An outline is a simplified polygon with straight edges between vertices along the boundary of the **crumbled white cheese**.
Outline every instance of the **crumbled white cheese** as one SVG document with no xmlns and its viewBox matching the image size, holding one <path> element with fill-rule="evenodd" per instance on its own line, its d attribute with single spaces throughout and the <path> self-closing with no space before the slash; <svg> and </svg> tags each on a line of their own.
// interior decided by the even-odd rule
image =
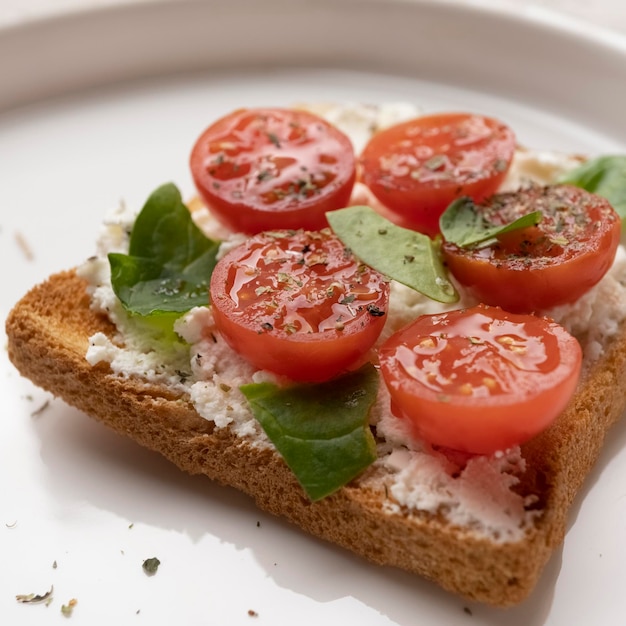
<svg viewBox="0 0 626 626">
<path fill-rule="evenodd" d="M 385 510 L 391 513 L 417 511 L 433 514 L 443 513 L 450 522 L 498 542 L 515 541 L 521 538 L 539 512 L 527 508 L 533 503 L 533 498 L 523 498 L 513 490 L 525 468 L 525 463 L 519 446 L 487 456 L 474 456 L 454 451 L 440 452 L 414 435 L 410 421 L 396 419 L 389 411 L 389 393 L 383 385 L 370 417 L 380 440 L 376 470 L 363 479 L 364 484 L 370 483 L 373 488 L 382 483 L 386 488 Z"/>
<path fill-rule="evenodd" d="M 106 255 L 111 252 L 127 253 L 130 236 L 137 212 L 121 203 L 105 216 L 97 242 L 97 254 L 89 259 L 77 270 L 77 274 L 87 280 L 92 309 L 107 315 L 117 328 L 117 334 L 110 339 L 100 332 L 91 337 L 86 357 L 91 365 L 107 361 L 115 374 L 125 377 L 134 377 L 152 383 L 164 384 L 179 390 L 185 390 L 184 380 L 190 375 L 188 347 L 174 338 L 162 340 L 162 330 L 136 318 L 130 319 L 112 289 L 110 278 L 110 266 Z"/>
<path fill-rule="evenodd" d="M 111 369 L 116 375 L 128 378 L 135 377 L 147 382 L 161 384 L 180 391 L 185 391 L 185 381 L 189 373 L 189 366 L 186 347 L 179 347 L 178 351 L 174 346 L 161 345 L 161 349 L 152 349 L 146 350 L 131 343 L 126 343 L 126 337 L 123 347 L 115 345 L 105 334 L 99 332 L 90 337 L 86 358 L 92 366 L 102 362 L 108 363 Z"/>
<path fill-rule="evenodd" d="M 301 107 L 306 109 L 322 117 L 345 133 L 351 140 L 355 151 L 358 155 L 363 149 L 373 133 L 413 118 L 421 114 L 422 110 L 414 104 L 405 102 L 385 103 L 378 105 L 372 105 L 349 102 L 341 104 L 330 103 L 308 104 Z"/>
<path fill-rule="evenodd" d="M 506 179 L 501 187 L 500 191 L 513 191 L 531 184 L 545 185 L 553 183 L 567 172 L 580 165 L 583 160 L 579 157 L 551 151 L 533 151 L 520 148 L 515 151 L 514 157 Z"/>
<path fill-rule="evenodd" d="M 460 288 L 458 289 L 460 297 L 458 301 L 446 304 L 435 301 L 409 287 L 395 281 L 391 281 L 390 290 L 389 309 L 385 326 L 379 340 L 380 343 L 404 326 L 421 315 L 436 314 L 458 309 L 470 307 L 479 303 L 476 299 Z"/>
<path fill-rule="evenodd" d="M 130 235 L 137 213 L 122 202 L 107 214 L 101 226 L 96 246 L 96 254 L 78 268 L 77 274 L 87 280 L 89 286 L 88 291 L 91 296 L 92 308 L 97 311 L 105 312 L 116 326 L 121 329 L 127 317 L 119 300 L 115 295 L 111 287 L 110 274 L 110 267 L 107 256 L 110 252 L 119 253 L 128 253 Z M 132 335 L 133 328 L 129 329 Z"/>
<path fill-rule="evenodd" d="M 222 241 L 235 239 L 229 230 L 217 220 L 215 216 L 209 211 L 207 207 L 201 204 L 199 198 L 195 198 L 190 204 L 192 218 L 196 226 L 203 232 L 206 237 L 215 241 Z M 237 241 L 242 242 L 245 238 L 242 234 L 240 238 L 236 238 Z"/>
<path fill-rule="evenodd" d="M 107 251 L 127 251 L 128 237 L 135 215 L 121 204 L 106 220 L 100 236 L 97 256 L 87 261 L 79 273 L 88 280 L 93 309 L 107 313 L 119 332 L 111 339 L 100 333 L 91 337 L 87 357 L 91 364 L 107 362 L 115 374 L 167 385 L 188 394 L 198 413 L 220 428 L 228 428 L 254 446 L 272 446 L 250 411 L 239 386 L 247 382 L 275 381 L 275 377 L 267 372 L 257 372 L 227 345 L 215 330 L 211 310 L 206 307 L 196 308 L 178 320 L 174 329 L 186 343 L 159 341 L 149 327 L 129 318 L 111 289 Z M 366 473 L 362 481 L 383 481 L 390 496 L 386 505 L 389 511 L 418 511 L 445 515 L 450 522 L 497 541 L 514 541 L 520 539 L 539 512 L 528 509 L 531 502 L 515 493 L 513 488 L 525 468 L 519 447 L 489 456 L 453 456 L 436 451 L 412 435 L 408 421 L 397 419 L 390 414 L 388 393 L 383 385 L 370 419 L 380 441 L 379 456 L 374 472 Z M 598 358 L 626 315 L 626 253 L 621 246 L 611 270 L 593 290 L 572 305 L 558 307 L 546 313 L 583 340 L 586 364 Z M 373 131 L 416 115 L 420 111 L 412 105 L 399 104 L 376 107 L 350 104 L 306 106 L 336 124 L 352 138 L 356 151 L 360 150 Z M 545 184 L 579 163 L 577 158 L 553 153 L 518 150 L 502 189 L 513 189 L 531 182 Z M 467 297 L 452 305 L 441 305 L 394 281 L 391 287 L 390 308 L 381 340 L 419 315 L 476 304 Z M 235 235 L 224 239 L 223 229 L 203 206 L 192 206 L 193 221 L 211 238 L 223 240 L 221 255 L 245 238 Z M 352 200 L 355 205 L 373 201 L 370 191 L 357 182 Z"/>
<path fill-rule="evenodd" d="M 105 218 L 99 237 L 97 251 L 100 256 L 104 256 L 110 252 L 127 252 L 130 236 L 136 216 L 137 212 L 127 206 L 124 202 L 120 202 Z"/>
<path fill-rule="evenodd" d="M 460 467 L 447 456 L 434 450 L 419 453 L 405 448 L 397 448 L 380 461 L 390 473 L 391 478 L 384 479 L 388 486 L 389 499 L 385 503 L 386 510 L 397 513 L 405 509 L 437 514 L 445 510 L 445 516 L 452 524 L 488 535 L 498 542 L 516 541 L 539 513 L 526 508 L 534 501 L 519 497 L 511 488 L 519 482 L 518 476 L 525 468 L 519 447 L 505 453 L 496 454 L 492 457 L 480 456 L 471 457 Z"/>
</svg>

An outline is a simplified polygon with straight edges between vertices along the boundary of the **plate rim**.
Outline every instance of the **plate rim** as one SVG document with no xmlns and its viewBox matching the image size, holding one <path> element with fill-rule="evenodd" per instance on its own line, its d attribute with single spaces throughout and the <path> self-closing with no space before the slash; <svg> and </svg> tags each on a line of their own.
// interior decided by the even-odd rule
<svg viewBox="0 0 626 626">
<path fill-rule="evenodd" d="M 597 40 L 600 45 L 617 48 L 626 53 L 626 34 L 602 25 L 584 21 L 582 17 L 577 16 L 546 6 L 535 4 L 525 6 L 513 3 L 515 0 L 328 0 L 316 0 L 316 4 L 325 3 L 333 6 L 339 3 L 354 4 L 385 4 L 426 5 L 449 8 L 471 12 L 498 14 L 515 20 L 546 26 L 550 28 Z M 55 7 L 53 11 L 47 7 L 39 7 L 33 12 L 20 17 L 9 18 L 4 23 L 0 21 L 0 38 L 6 32 L 28 28 L 52 21 L 65 20 L 80 16 L 113 12 L 128 9 L 150 10 L 159 5 L 210 4 L 218 6 L 227 3 L 255 4 L 255 0 L 94 0 L 94 3 L 79 3 Z M 312 5 L 311 0 L 285 0 L 292 4 L 298 3 L 303 6 Z M 265 4 L 280 2 L 284 0 L 264 0 Z"/>
<path fill-rule="evenodd" d="M 115 34 L 125 48 L 148 41 L 154 30 L 153 21 L 166 14 L 176 25 L 185 24 L 185 15 L 191 11 L 204 19 L 208 16 L 232 25 L 233 16 L 247 9 L 246 16 L 261 7 L 264 14 L 291 17 L 299 12 L 309 19 L 339 15 L 361 27 L 361 20 L 375 15 L 391 20 L 399 11 L 440 26 L 442 22 L 452 25 L 454 16 L 466 26 L 450 34 L 463 44 L 474 42 L 481 50 L 471 50 L 486 67 L 482 71 L 483 78 L 490 72 L 509 89 L 514 89 L 516 83 L 509 75 L 507 48 L 524 44 L 510 41 L 502 49 L 504 59 L 489 55 L 491 48 L 469 32 L 474 28 L 483 28 L 486 35 L 491 27 L 507 27 L 517 37 L 540 32 L 539 45 L 547 45 L 554 38 L 566 55 L 578 53 L 580 62 L 594 63 L 594 77 L 599 87 L 624 83 L 624 101 L 626 93 L 626 35 L 538 6 L 515 7 L 489 0 L 266 0 L 261 4 L 256 0 L 107 0 L 95 7 L 80 6 L 0 26 L 0 77 L 4 86 L 0 96 L 0 113 L 43 100 L 120 82 L 167 75 L 184 71 L 208 70 L 217 66 L 236 67 L 249 50 L 245 41 L 239 57 L 229 61 L 223 58 L 211 59 L 211 43 L 197 43 L 197 27 L 193 22 L 183 50 L 168 57 L 156 49 L 150 54 L 135 50 L 134 60 L 122 68 L 123 57 L 112 53 L 105 37 L 112 23 L 123 27 Z M 301 51 L 298 64 L 332 63 L 334 53 L 351 51 L 352 39 L 342 46 L 336 35 L 330 50 L 325 52 L 318 45 L 316 51 L 302 37 L 288 41 L 283 45 L 267 45 L 255 62 L 256 67 L 267 67 L 280 61 L 286 46 L 296 41 Z M 402 42 L 389 37 L 379 47 L 375 54 L 365 50 L 350 54 L 349 62 L 356 66 L 370 64 L 378 59 L 382 68 L 396 66 L 406 49 Z M 42 37 L 61 37 L 70 31 L 85 54 L 78 54 L 71 41 L 62 40 L 54 47 L 46 47 L 43 57 L 34 44 Z M 444 68 L 444 79 L 452 72 L 451 61 L 431 60 L 438 69 Z M 534 43 L 526 51 L 536 68 L 541 68 Z M 545 79 L 542 86 L 554 97 L 554 81 Z M 417 71 L 414 65 L 404 59 L 399 71 Z M 572 70 L 561 81 L 566 87 L 578 73 Z M 546 58 L 546 75 L 554 67 L 552 59 Z M 517 81 L 529 81 L 530 77 L 523 75 Z M 401 20 L 396 20 L 395 27 L 404 27 Z M 237 54 L 236 45 L 227 52 Z M 50 69 L 45 74 L 41 69 L 42 65 Z M 419 41 L 411 41 L 421 51 Z M 615 81 L 616 76 L 623 77 L 623 81 Z M 466 63 L 461 56 L 456 61 Z"/>
</svg>

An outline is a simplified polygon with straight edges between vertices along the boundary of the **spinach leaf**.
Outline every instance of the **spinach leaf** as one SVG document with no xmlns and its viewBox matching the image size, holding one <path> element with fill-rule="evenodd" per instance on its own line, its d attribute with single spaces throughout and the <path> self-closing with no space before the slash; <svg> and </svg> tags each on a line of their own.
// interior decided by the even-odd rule
<svg viewBox="0 0 626 626">
<path fill-rule="evenodd" d="M 559 179 L 559 183 L 575 185 L 605 198 L 609 201 L 622 220 L 626 217 L 626 156 L 620 155 L 607 155 L 586 161 L 578 167 L 570 171 Z"/>
<path fill-rule="evenodd" d="M 437 301 L 446 303 L 458 301 L 458 295 L 453 285 L 449 280 L 440 256 L 439 243 L 420 233 L 395 225 L 378 214 L 372 208 L 365 206 L 355 206 L 328 212 L 326 216 L 333 231 L 353 252 L 364 263 L 389 277 Z"/>
<path fill-rule="evenodd" d="M 165 184 L 151 194 L 137 218 L 131 236 L 128 254 L 110 253 L 108 257 L 111 269 L 111 281 L 115 293 L 129 313 L 145 316 L 183 313 L 194 307 L 208 304 L 208 288 L 211 274 L 215 265 L 219 243 L 208 239 L 193 222 L 189 211 L 182 201 L 179 190 L 172 184 Z"/>
<path fill-rule="evenodd" d="M 311 500 L 318 500 L 331 494 L 357 476 L 376 459 L 375 442 L 368 425 L 368 414 L 376 398 L 378 387 L 378 375 L 373 365 L 369 364 L 356 371 L 325 383 L 315 384 L 300 384 L 285 388 L 269 383 L 248 384 L 241 387 L 257 419 L 304 489 Z"/>
<path fill-rule="evenodd" d="M 456 200 L 451 203 L 440 217 L 440 229 L 445 241 L 455 244 L 460 247 L 468 247 L 480 245 L 488 245 L 498 235 L 536 225 L 541 222 L 542 216 L 540 211 L 531 212 L 505 225 L 492 225 L 486 222 L 481 215 L 477 212 L 475 203 L 469 198 L 464 197 Z"/>
</svg>

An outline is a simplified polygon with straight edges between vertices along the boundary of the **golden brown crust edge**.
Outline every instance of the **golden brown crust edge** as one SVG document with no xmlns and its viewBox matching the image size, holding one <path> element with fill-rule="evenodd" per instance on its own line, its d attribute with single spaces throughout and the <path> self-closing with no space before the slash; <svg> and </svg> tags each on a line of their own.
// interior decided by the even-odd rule
<svg viewBox="0 0 626 626">
<path fill-rule="evenodd" d="M 344 547 L 378 564 L 395 566 L 431 579 L 446 589 L 476 601 L 497 606 L 510 606 L 523 601 L 534 587 L 548 558 L 564 537 L 569 507 L 599 454 L 607 430 L 621 415 L 626 401 L 626 387 L 614 384 L 626 373 L 626 327 L 583 384 L 565 412 L 552 427 L 524 448 L 528 466 L 522 485 L 525 493 L 537 493 L 544 511 L 535 528 L 522 541 L 514 543 L 493 543 L 430 516 L 393 514 L 383 511 L 385 492 L 348 486 L 321 502 L 311 503 L 304 495 L 298 483 L 277 454 L 249 446 L 224 429 L 214 429 L 212 423 L 200 417 L 185 399 L 167 394 L 164 389 L 111 375 L 107 366 L 90 367 L 85 358 L 89 336 L 98 331 L 112 334 L 112 324 L 90 310 L 84 282 L 71 271 L 55 275 L 29 292 L 13 309 L 6 322 L 9 356 L 16 368 L 33 382 L 110 427 L 166 457 L 184 471 L 203 475 L 251 495 L 260 508 L 285 518 L 314 535 Z"/>
</svg>

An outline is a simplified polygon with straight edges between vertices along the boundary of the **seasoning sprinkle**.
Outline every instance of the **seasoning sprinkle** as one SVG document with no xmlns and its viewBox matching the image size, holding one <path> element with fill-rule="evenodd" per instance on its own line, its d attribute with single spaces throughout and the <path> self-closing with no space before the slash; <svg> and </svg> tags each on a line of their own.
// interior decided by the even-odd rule
<svg viewBox="0 0 626 626">
<path fill-rule="evenodd" d="M 16 231 L 15 236 L 15 240 L 19 248 L 23 254 L 27 261 L 34 261 L 34 254 L 26 239 L 22 233 Z"/>
<path fill-rule="evenodd" d="M 66 604 L 62 605 L 61 609 L 61 613 L 66 617 L 71 617 L 73 611 L 78 602 L 75 598 L 73 598 Z"/>
<path fill-rule="evenodd" d="M 143 569 L 146 574 L 150 576 L 155 575 L 160 565 L 160 560 L 155 557 L 145 559 L 142 565 Z"/>
<path fill-rule="evenodd" d="M 277 148 L 281 147 L 280 141 L 276 134 L 271 132 L 270 132 L 268 133 L 267 134 L 268 138 L 272 144 L 273 143 Z"/>
<path fill-rule="evenodd" d="M 373 304 L 370 304 L 366 307 L 369 314 L 375 317 L 380 317 L 385 315 L 385 312 L 382 310 L 377 306 Z"/>
<path fill-rule="evenodd" d="M 42 594 L 36 594 L 32 593 L 28 594 L 16 594 L 16 600 L 21 603 L 42 603 L 52 599 L 53 590 L 53 586 L 51 586 L 49 591 Z"/>
<path fill-rule="evenodd" d="M 50 401 L 46 400 L 40 407 L 31 412 L 31 417 L 38 417 L 48 409 L 50 405 Z"/>
</svg>

